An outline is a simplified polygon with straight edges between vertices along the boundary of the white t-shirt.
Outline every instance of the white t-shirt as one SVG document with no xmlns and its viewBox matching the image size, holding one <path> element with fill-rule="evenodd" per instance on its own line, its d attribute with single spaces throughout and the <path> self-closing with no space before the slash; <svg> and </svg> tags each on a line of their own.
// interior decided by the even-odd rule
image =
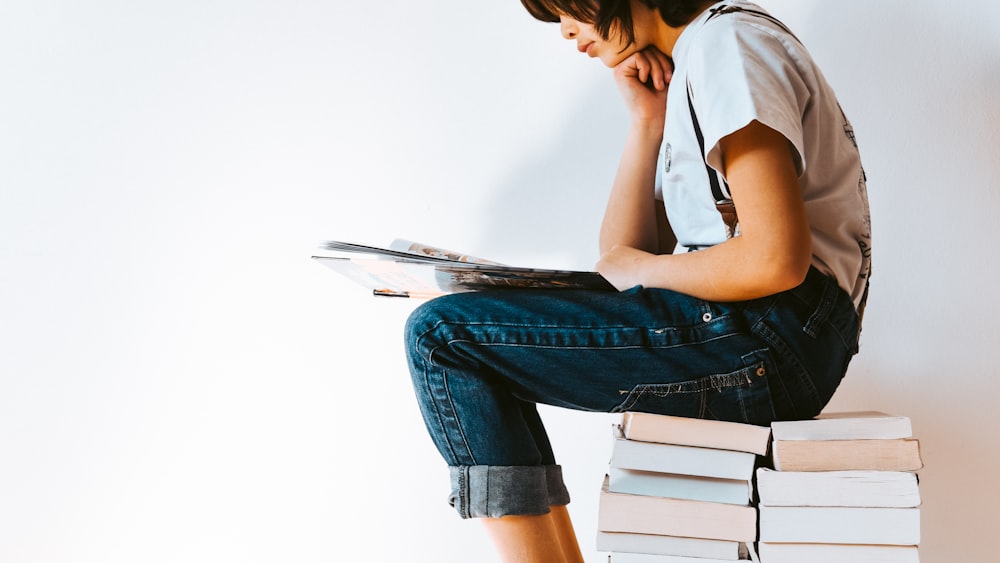
<svg viewBox="0 0 1000 563">
<path fill-rule="evenodd" d="M 675 67 L 668 98 L 664 137 L 657 174 L 657 193 L 664 201 L 672 228 L 681 246 L 706 247 L 726 241 L 725 227 L 715 205 L 690 113 L 687 84 L 704 139 L 708 163 L 716 170 L 721 168 L 719 141 L 755 120 L 785 135 L 796 151 L 796 164 L 812 236 L 813 266 L 837 279 L 840 286 L 852 296 L 856 306 L 860 303 L 870 271 L 871 233 L 865 177 L 852 129 L 832 90 L 804 47 L 788 32 L 766 18 L 742 12 L 723 14 L 710 19 L 708 10 L 688 26 L 677 41 L 673 54 Z M 760 6 L 741 0 L 730 0 L 723 3 L 763 12 Z"/>
</svg>

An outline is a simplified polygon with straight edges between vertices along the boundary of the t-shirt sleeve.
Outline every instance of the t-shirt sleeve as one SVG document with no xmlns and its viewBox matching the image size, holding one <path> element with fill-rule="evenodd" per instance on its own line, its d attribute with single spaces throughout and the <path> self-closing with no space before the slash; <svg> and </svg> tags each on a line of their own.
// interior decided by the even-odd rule
<svg viewBox="0 0 1000 563">
<path fill-rule="evenodd" d="M 719 143 L 725 137 L 745 127 L 755 120 L 783 135 L 794 148 L 797 172 L 801 175 L 806 167 L 803 146 L 803 117 L 809 103 L 809 91 L 799 71 L 799 67 L 787 44 L 794 38 L 754 23 L 721 20 L 706 26 L 691 48 L 689 66 L 690 95 L 705 139 L 706 161 L 717 170 L 722 170 Z"/>
</svg>

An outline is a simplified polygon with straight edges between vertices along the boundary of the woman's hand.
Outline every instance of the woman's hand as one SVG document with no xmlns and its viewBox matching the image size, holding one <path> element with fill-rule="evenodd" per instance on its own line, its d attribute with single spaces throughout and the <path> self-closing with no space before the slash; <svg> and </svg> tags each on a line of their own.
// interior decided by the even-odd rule
<svg viewBox="0 0 1000 563">
<path fill-rule="evenodd" d="M 673 65 L 670 58 L 654 47 L 650 46 L 629 56 L 614 68 L 615 80 L 635 124 L 645 126 L 658 126 L 661 132 L 665 115 L 667 90 L 673 74 Z"/>
<path fill-rule="evenodd" d="M 602 255 L 596 266 L 596 271 L 617 289 L 622 291 L 642 284 L 640 273 L 644 261 L 655 255 L 631 247 L 618 245 Z"/>
</svg>

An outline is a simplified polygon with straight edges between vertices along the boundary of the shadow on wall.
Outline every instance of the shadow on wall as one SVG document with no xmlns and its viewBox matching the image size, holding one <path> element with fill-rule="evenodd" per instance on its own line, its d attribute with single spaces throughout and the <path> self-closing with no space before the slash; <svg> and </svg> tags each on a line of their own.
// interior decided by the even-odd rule
<svg viewBox="0 0 1000 563">
<path fill-rule="evenodd" d="M 561 128 L 558 136 L 545 152 L 534 155 L 530 160 L 512 165 L 508 176 L 498 179 L 489 189 L 495 196 L 486 209 L 480 245 L 494 255 L 524 255 L 528 261 L 540 258 L 554 263 L 517 263 L 528 266 L 591 269 L 598 258 L 597 234 L 624 140 L 627 116 L 610 72 L 602 67 L 595 67 L 595 74 L 608 83 L 592 89 L 590 95 L 584 96 Z"/>
</svg>

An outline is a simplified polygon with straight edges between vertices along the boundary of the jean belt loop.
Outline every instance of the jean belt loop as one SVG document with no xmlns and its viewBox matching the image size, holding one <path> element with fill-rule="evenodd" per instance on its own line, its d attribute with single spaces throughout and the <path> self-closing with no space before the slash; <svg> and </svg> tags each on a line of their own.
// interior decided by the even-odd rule
<svg viewBox="0 0 1000 563">
<path fill-rule="evenodd" d="M 815 338 L 818 325 L 826 320 L 832 311 L 837 298 L 839 287 L 835 279 L 830 276 L 821 273 L 817 270 L 813 271 L 823 277 L 821 279 L 818 303 L 816 309 L 810 317 L 803 328 L 804 332 L 811 337 Z M 807 280 L 811 277 L 807 275 Z"/>
</svg>

